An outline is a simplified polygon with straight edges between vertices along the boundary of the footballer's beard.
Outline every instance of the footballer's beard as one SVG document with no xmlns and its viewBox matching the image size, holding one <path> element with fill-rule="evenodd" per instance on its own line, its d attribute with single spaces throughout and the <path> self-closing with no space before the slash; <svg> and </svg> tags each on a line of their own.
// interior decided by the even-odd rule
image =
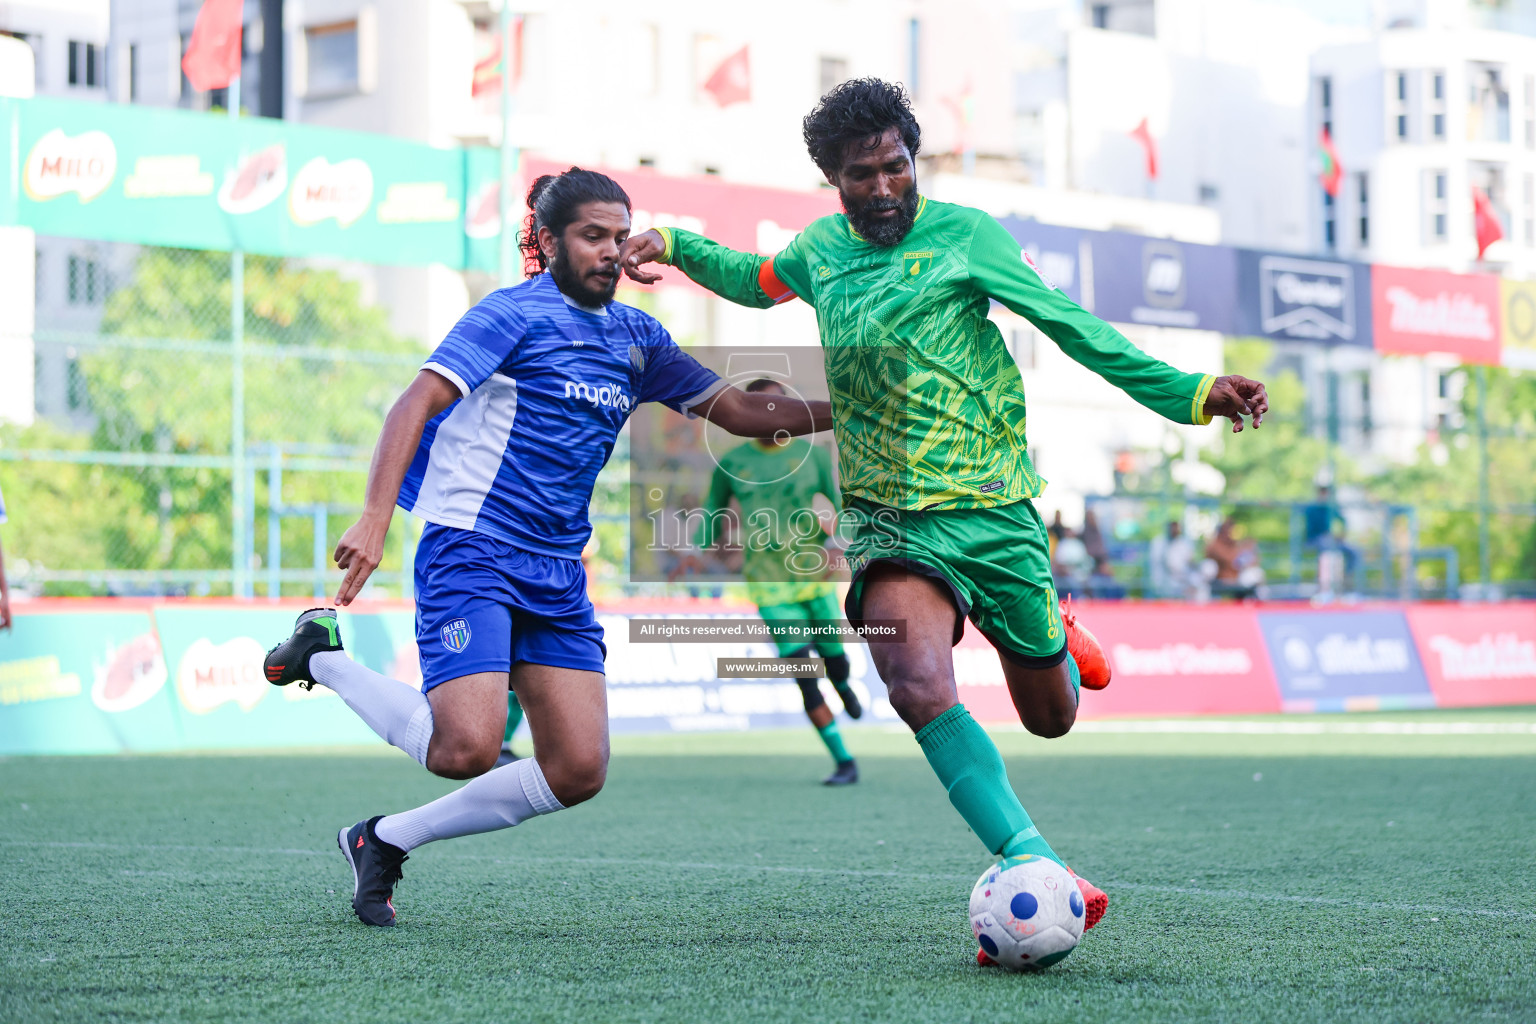
<svg viewBox="0 0 1536 1024">
<path fill-rule="evenodd" d="M 869 243 L 879 247 L 891 247 L 900 242 L 908 233 L 914 223 L 919 199 L 915 181 L 900 198 L 871 199 L 860 205 L 853 202 L 847 194 L 840 189 L 839 196 L 850 223 L 856 232 Z M 896 214 L 886 217 L 874 216 L 877 211 L 896 210 Z"/>
<path fill-rule="evenodd" d="M 554 258 L 550 261 L 548 270 L 560 291 L 578 304 L 591 307 L 604 306 L 613 301 L 618 281 L 617 263 L 607 267 L 599 266 L 584 274 L 578 273 L 571 263 L 562 241 L 557 240 Z"/>
</svg>

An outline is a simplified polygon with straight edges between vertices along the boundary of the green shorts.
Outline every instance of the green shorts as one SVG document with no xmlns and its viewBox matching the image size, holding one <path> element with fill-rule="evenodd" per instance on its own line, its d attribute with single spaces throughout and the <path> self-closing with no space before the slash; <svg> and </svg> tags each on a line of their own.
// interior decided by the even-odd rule
<svg viewBox="0 0 1536 1024">
<path fill-rule="evenodd" d="M 922 511 L 897 510 L 854 499 L 847 506 L 858 511 L 860 520 L 846 554 L 853 577 L 845 606 L 849 623 L 860 624 L 864 578 L 870 566 L 884 561 L 939 581 L 948 588 L 959 611 L 952 643 L 958 643 L 963 633 L 966 616 L 1009 661 L 1029 667 L 1047 668 L 1061 663 L 1066 655 L 1065 638 L 1050 566 L 1049 543 L 1045 525 L 1028 499 L 997 507 Z"/>
<path fill-rule="evenodd" d="M 759 607 L 759 614 L 768 627 L 782 657 L 813 645 L 822 657 L 834 657 L 844 653 L 844 644 L 834 636 L 807 640 L 804 633 L 785 628 L 836 624 L 842 621 L 834 591 L 829 587 L 827 591 L 809 599 L 798 602 Z"/>
</svg>

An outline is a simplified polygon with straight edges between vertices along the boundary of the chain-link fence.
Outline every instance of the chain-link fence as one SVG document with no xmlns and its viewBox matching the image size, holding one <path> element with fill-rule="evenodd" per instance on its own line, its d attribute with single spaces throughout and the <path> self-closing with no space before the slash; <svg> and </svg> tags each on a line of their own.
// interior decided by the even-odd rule
<svg viewBox="0 0 1536 1024">
<path fill-rule="evenodd" d="M 423 348 L 391 331 L 386 311 L 364 299 L 366 279 L 348 277 L 348 270 L 264 257 L 243 258 L 243 342 L 234 343 L 230 254 L 42 239 L 38 243 L 33 423 L 0 432 L 0 481 L 11 516 L 5 540 L 16 585 L 43 593 L 204 594 L 307 592 L 321 587 L 330 549 L 360 505 L 369 455 L 384 413 L 419 366 Z M 378 582 L 393 589 L 401 586 L 400 566 L 409 531 L 399 522 Z M 243 444 L 236 443 L 239 407 L 243 412 Z"/>
<path fill-rule="evenodd" d="M 235 343 L 230 254 L 38 238 L 33 422 L 0 427 L 0 483 L 10 515 L 4 543 L 12 584 L 40 594 L 310 594 L 334 584 L 329 552 L 360 509 L 369 457 L 385 412 L 418 368 L 428 345 L 395 332 L 370 267 L 249 256 L 243 260 L 241 342 Z M 1155 441 L 1117 453 L 1113 485 L 1086 500 L 1095 526 L 1073 518 L 1058 533 L 1058 566 L 1066 589 L 1102 595 L 1190 597 L 1246 591 L 1210 574 L 1206 554 L 1221 522 L 1230 520 L 1245 565 L 1262 570 L 1266 594 L 1302 598 L 1328 592 L 1389 597 L 1501 597 L 1536 592 L 1536 374 L 1414 362 L 1431 402 L 1368 389 L 1390 362 L 1367 354 L 1346 372 L 1307 370 L 1295 349 L 1254 341 L 1229 341 L 1226 369 L 1267 380 L 1274 408 L 1263 430 L 1200 451 L 1166 451 Z M 628 519 L 628 438 L 623 436 L 593 498 L 597 543 L 588 562 L 595 589 L 604 596 L 692 592 L 662 583 L 633 584 Z M 397 514 L 376 584 L 380 594 L 409 593 L 409 559 L 419 525 Z M 1184 538 L 1169 563 L 1168 522 L 1178 521 Z"/>
</svg>

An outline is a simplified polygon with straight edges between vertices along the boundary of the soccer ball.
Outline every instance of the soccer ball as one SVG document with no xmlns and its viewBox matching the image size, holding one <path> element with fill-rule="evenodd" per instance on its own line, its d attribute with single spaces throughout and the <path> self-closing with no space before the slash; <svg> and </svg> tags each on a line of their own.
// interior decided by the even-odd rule
<svg viewBox="0 0 1536 1024">
<path fill-rule="evenodd" d="M 978 880 L 970 896 L 969 911 L 972 929 L 982 950 L 997 964 L 1014 971 L 1043 969 L 1065 958 L 1080 941 L 1085 923 L 1085 905 L 1075 879 L 1065 868 L 1050 859 L 1029 855 L 1008 857 L 989 868 Z"/>
</svg>

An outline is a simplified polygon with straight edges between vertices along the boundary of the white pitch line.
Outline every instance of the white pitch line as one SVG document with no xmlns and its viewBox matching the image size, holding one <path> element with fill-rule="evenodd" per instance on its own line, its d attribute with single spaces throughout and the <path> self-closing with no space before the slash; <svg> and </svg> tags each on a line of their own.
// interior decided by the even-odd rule
<svg viewBox="0 0 1536 1024">
<path fill-rule="evenodd" d="M 1308 904 L 1358 909 L 1421 913 L 1463 914 L 1517 920 L 1536 920 L 1536 913 L 1488 908 L 1470 908 L 1446 905 L 1401 904 L 1325 897 L 1259 893 L 1239 890 L 1208 890 L 1188 887 L 1164 886 L 1122 882 L 1108 882 L 1109 891 L 1122 890 L 1223 899 Z"/>
<path fill-rule="evenodd" d="M 1081 733 L 1143 734 L 1317 735 L 1332 734 L 1365 735 L 1536 735 L 1536 722 L 1443 722 L 1318 720 L 1314 721 L 1237 721 L 1186 719 L 1160 720 L 1090 720 L 1077 723 L 1072 731 Z"/>
<path fill-rule="evenodd" d="M 737 871 L 828 876 L 856 878 L 867 877 L 912 879 L 951 882 L 971 882 L 970 876 L 887 870 L 837 869 L 800 866 L 760 865 L 749 863 L 678 862 L 615 857 L 497 857 L 456 854 L 436 854 L 433 859 L 515 865 L 536 863 L 554 865 L 634 866 L 683 871 Z M 1114 881 L 1108 881 L 1109 890 L 1165 894 L 1234 901 L 1282 902 L 1417 914 L 1429 913 L 1458 914 L 1514 920 L 1536 920 L 1536 912 L 1440 905 L 1404 904 L 1314 896 L 1303 896 L 1235 890 L 1217 890 Z M 82 848 L 155 852 L 242 853 L 273 855 L 330 857 L 331 851 L 282 848 L 56 842 L 0 841 L 0 847 L 45 848 Z"/>
</svg>

